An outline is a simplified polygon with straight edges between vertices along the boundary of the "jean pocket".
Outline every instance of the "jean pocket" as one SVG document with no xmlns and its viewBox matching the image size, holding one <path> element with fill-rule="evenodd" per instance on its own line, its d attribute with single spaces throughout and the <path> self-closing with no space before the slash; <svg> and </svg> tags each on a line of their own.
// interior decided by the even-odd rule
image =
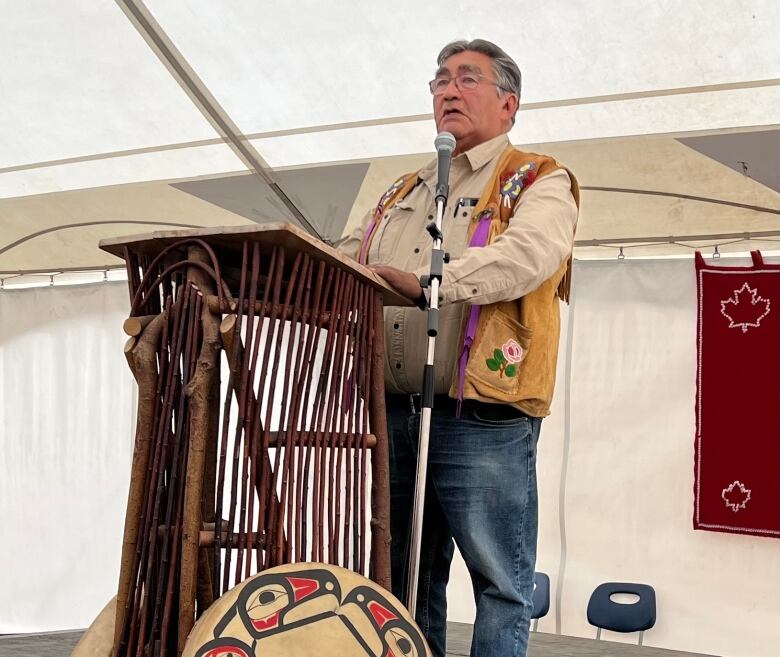
<svg viewBox="0 0 780 657">
<path fill-rule="evenodd" d="M 529 417 L 521 411 L 511 407 L 503 405 L 498 405 L 494 408 L 483 406 L 472 410 L 470 415 L 472 420 L 484 426 L 507 427 L 513 427 L 522 425 L 529 422 Z"/>
</svg>

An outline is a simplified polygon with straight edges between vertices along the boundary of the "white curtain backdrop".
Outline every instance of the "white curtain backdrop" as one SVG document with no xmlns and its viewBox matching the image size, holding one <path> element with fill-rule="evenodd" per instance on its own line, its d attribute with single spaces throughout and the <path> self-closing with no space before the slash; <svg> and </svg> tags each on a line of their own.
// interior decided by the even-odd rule
<svg viewBox="0 0 780 657">
<path fill-rule="evenodd" d="M 773 657 L 780 651 L 779 545 L 775 539 L 692 531 L 696 297 L 693 260 L 628 261 L 576 262 L 573 304 L 564 310 L 557 390 L 551 417 L 544 420 L 539 452 L 540 531 L 538 569 L 551 575 L 551 612 L 539 623 L 539 631 L 594 638 L 585 616 L 588 596 L 603 581 L 638 581 L 655 586 L 659 612 L 656 626 L 645 634 L 645 645 L 710 654 Z M 123 284 L 104 284 L 74 288 L 53 288 L 0 293 L 0 516 L 3 522 L 0 543 L 0 632 L 46 631 L 87 626 L 115 590 L 134 423 L 134 387 L 121 353 L 121 324 L 129 305 Z M 473 621 L 472 590 L 462 561 L 456 562 L 450 587 L 450 621 Z M 605 640 L 636 642 L 636 637 L 605 632 Z"/>
<path fill-rule="evenodd" d="M 538 456 L 540 526 L 537 568 L 551 575 L 551 605 L 549 614 L 539 622 L 539 631 L 594 638 L 596 630 L 586 622 L 587 601 L 595 586 L 608 580 L 650 583 L 656 590 L 658 610 L 656 626 L 644 634 L 644 645 L 709 654 L 748 657 L 775 657 L 780 651 L 780 595 L 780 544 L 773 539 L 692 530 L 694 415 L 696 360 L 696 288 L 693 260 L 626 260 L 575 262 L 573 305 L 564 310 L 556 394 L 551 416 L 543 421 Z M 473 622 L 472 596 L 466 569 L 459 560 L 450 585 L 450 620 Z M 637 643 L 637 636 L 603 632 L 602 639 Z M 567 330 L 571 330 L 571 357 L 567 360 Z M 559 612 L 556 608 L 556 592 L 560 589 Z"/>
<path fill-rule="evenodd" d="M 94 285 L 7 290 L 0 293 L 0 520 L 0 633 L 36 632 L 86 627 L 116 591 L 131 456 L 136 388 L 122 355 L 122 325 L 129 305 L 125 283 L 103 283 Z"/>
</svg>

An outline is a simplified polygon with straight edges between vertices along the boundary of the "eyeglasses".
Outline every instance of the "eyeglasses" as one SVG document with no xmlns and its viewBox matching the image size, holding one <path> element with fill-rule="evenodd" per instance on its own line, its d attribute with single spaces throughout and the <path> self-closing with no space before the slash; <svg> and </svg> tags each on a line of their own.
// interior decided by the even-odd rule
<svg viewBox="0 0 780 657">
<path fill-rule="evenodd" d="M 507 89 L 496 82 L 488 79 L 486 76 L 476 73 L 466 73 L 451 77 L 440 76 L 429 82 L 430 92 L 435 96 L 443 94 L 449 86 L 450 82 L 454 81 L 456 86 L 460 90 L 473 90 L 483 81 L 494 85 L 503 90 L 511 93 L 511 90 Z"/>
</svg>

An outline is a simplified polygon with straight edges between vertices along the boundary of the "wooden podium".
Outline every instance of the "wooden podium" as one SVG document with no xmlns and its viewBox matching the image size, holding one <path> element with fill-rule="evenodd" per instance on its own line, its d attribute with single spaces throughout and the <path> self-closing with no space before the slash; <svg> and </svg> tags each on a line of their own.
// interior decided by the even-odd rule
<svg viewBox="0 0 780 657">
<path fill-rule="evenodd" d="M 385 588 L 390 588 L 388 459 L 383 376 L 383 305 L 411 305 L 365 268 L 290 224 L 162 232 L 100 242 L 101 248 L 126 260 L 131 305 L 125 354 L 138 386 L 137 426 L 124 534 L 112 656 L 179 655 L 196 618 L 226 591 L 255 573 L 280 564 L 312 561 L 341 566 L 367 576 Z"/>
</svg>

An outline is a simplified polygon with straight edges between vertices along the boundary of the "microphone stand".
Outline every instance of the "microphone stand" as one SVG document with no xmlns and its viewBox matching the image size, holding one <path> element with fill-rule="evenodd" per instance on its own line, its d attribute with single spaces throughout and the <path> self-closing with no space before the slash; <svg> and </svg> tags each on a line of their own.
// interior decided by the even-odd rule
<svg viewBox="0 0 780 657">
<path fill-rule="evenodd" d="M 430 296 L 428 306 L 428 333 L 427 356 L 424 372 L 418 443 L 418 456 L 410 538 L 410 561 L 407 580 L 407 609 L 414 620 L 416 609 L 425 493 L 426 488 L 431 415 L 434 396 L 434 361 L 436 337 L 438 332 L 439 298 L 439 290 L 443 273 L 443 265 L 449 261 L 449 255 L 442 250 L 443 235 L 441 229 L 449 191 L 448 179 L 451 158 L 455 145 L 455 139 L 450 133 L 444 132 L 437 135 L 435 142 L 438 154 L 438 177 L 435 198 L 437 208 L 435 221 L 425 226 L 433 241 L 430 273 L 420 279 L 421 286 L 430 290 Z"/>
</svg>

